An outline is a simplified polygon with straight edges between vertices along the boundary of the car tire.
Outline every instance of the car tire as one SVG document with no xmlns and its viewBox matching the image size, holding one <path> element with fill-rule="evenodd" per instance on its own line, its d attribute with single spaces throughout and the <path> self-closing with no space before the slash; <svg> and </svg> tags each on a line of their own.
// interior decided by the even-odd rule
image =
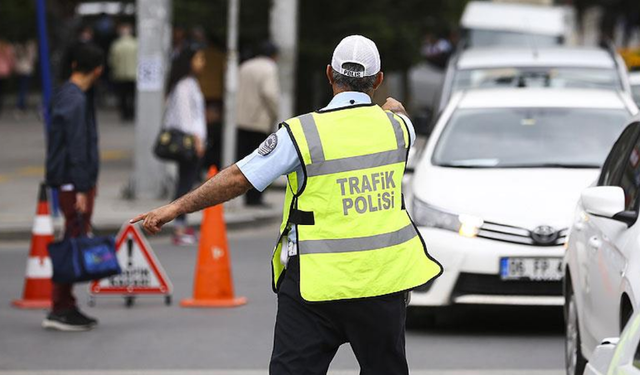
<svg viewBox="0 0 640 375">
<path fill-rule="evenodd" d="M 565 366 L 567 375 L 583 375 L 587 362 L 581 351 L 581 340 L 578 319 L 578 314 L 575 296 L 571 288 L 569 289 L 565 301 Z"/>
<path fill-rule="evenodd" d="M 414 329 L 419 330 L 433 328 L 436 324 L 436 314 L 437 316 L 436 308 L 427 307 L 407 306 L 406 327 L 408 329 Z"/>
</svg>

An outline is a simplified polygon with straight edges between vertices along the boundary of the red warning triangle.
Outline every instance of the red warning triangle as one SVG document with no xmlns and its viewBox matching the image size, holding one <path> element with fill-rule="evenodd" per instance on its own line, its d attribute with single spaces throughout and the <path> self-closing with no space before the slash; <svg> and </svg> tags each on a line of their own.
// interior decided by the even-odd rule
<svg viewBox="0 0 640 375">
<path fill-rule="evenodd" d="M 128 223 L 122 227 L 115 240 L 116 252 L 122 270 L 121 274 L 92 282 L 89 289 L 91 294 L 129 295 L 150 294 L 172 294 L 173 286 L 145 237 L 136 226 Z"/>
</svg>

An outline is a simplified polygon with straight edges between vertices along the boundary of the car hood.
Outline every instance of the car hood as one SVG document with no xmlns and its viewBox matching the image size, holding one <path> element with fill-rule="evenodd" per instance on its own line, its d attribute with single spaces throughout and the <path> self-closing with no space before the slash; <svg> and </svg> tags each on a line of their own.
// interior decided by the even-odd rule
<svg viewBox="0 0 640 375">
<path fill-rule="evenodd" d="M 517 169 L 461 168 L 449 168 L 430 166 L 417 172 L 412 181 L 412 193 L 415 198 L 441 209 L 455 213 L 478 216 L 486 221 L 525 228 L 531 230 L 540 225 L 549 225 L 558 229 L 569 228 L 581 191 L 592 183 L 598 177 L 599 169 L 536 168 Z"/>
</svg>

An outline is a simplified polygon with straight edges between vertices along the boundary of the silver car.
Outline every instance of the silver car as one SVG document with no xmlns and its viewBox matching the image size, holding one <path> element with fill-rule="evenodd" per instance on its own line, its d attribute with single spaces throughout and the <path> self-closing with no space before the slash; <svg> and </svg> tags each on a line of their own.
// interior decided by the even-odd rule
<svg viewBox="0 0 640 375">
<path fill-rule="evenodd" d="M 638 311 L 640 302 L 640 224 L 637 219 L 640 203 L 640 118 L 636 117 L 620 136 L 607 157 L 597 182 L 582 192 L 568 237 L 565 258 L 565 280 L 564 285 L 566 328 L 566 367 L 568 375 L 581 375 L 587 361 L 593 358 L 594 351 L 604 338 L 619 336 L 634 311 Z"/>
</svg>

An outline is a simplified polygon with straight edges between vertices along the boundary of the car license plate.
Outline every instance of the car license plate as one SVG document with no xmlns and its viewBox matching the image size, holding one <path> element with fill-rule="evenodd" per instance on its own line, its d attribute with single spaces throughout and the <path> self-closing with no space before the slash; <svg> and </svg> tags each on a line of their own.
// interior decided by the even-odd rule
<svg viewBox="0 0 640 375">
<path fill-rule="evenodd" d="M 512 257 L 508 258 L 501 258 L 500 269 L 501 280 L 522 280 L 545 281 L 557 281 L 562 279 L 563 275 L 562 262 L 562 258 L 556 257 L 551 258 L 541 257 L 533 257 L 529 258 L 523 257 Z"/>
</svg>

